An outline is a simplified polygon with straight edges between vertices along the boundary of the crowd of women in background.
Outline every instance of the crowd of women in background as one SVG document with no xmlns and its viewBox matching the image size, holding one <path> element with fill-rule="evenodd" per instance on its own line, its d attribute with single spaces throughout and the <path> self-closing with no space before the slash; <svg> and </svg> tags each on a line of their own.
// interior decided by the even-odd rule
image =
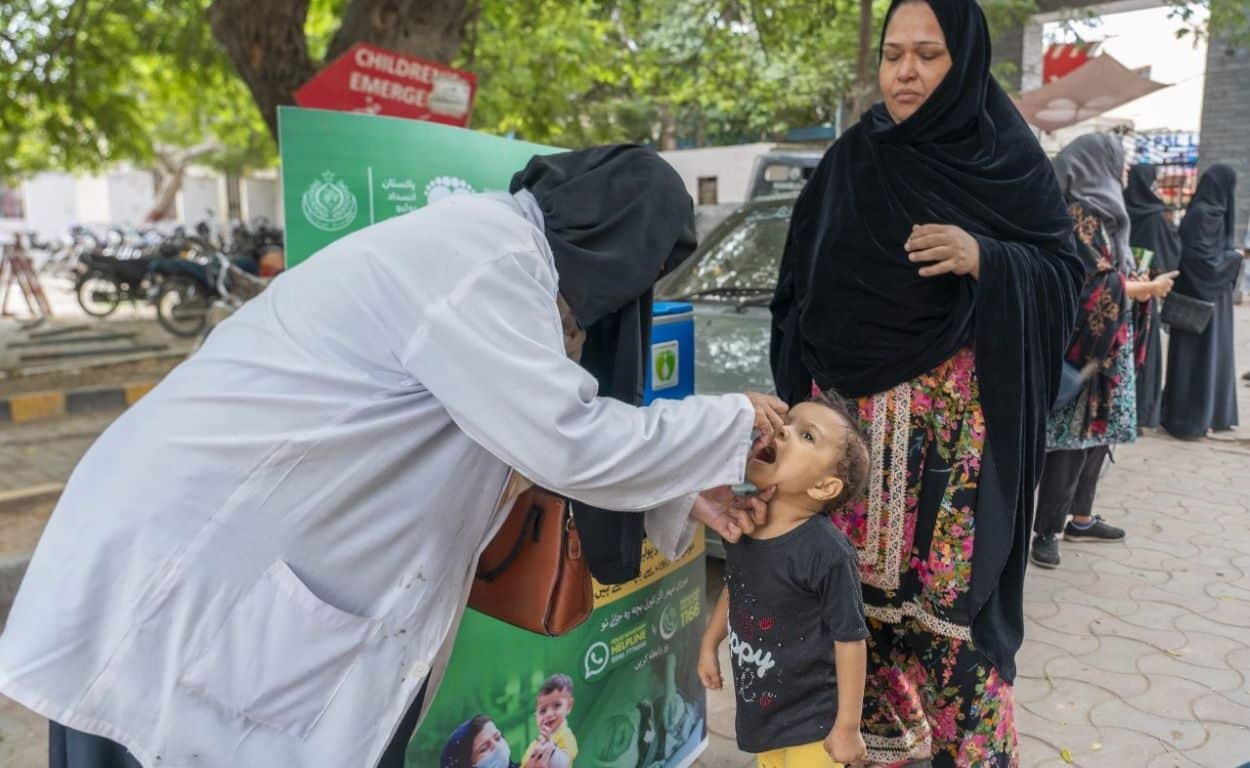
<svg viewBox="0 0 1250 768">
<path fill-rule="evenodd" d="M 1192 440 L 1237 426 L 1236 381 L 1233 341 L 1233 294 L 1242 259 L 1233 242 L 1235 172 L 1220 164 L 1204 173 L 1178 232 L 1169 221 L 1170 210 L 1154 190 L 1157 171 L 1153 166 L 1134 166 L 1122 187 L 1125 159 L 1119 138 L 1094 133 L 1075 140 L 1054 159 L 1056 173 L 1069 206 L 1076 242 L 1087 269 L 1074 335 L 1064 359 L 1064 385 L 1048 422 L 1046 460 L 1039 489 L 1031 561 L 1050 569 L 1060 564 L 1059 541 L 1121 541 L 1126 533 L 1092 511 L 1099 478 L 1114 446 L 1134 441 L 1142 429 L 1162 426 L 1173 437 Z M 1176 300 L 1209 317 L 1200 328 L 1170 327 L 1165 381 L 1160 307 L 1175 287 Z"/>
</svg>

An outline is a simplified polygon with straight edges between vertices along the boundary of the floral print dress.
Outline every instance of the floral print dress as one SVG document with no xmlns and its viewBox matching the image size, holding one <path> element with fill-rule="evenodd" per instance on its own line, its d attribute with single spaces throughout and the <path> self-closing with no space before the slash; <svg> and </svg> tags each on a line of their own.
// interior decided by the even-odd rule
<svg viewBox="0 0 1250 768">
<path fill-rule="evenodd" d="M 870 764 L 887 766 L 930 757 L 938 768 L 1011 767 L 1019 765 L 1011 687 L 972 643 L 968 599 L 971 583 L 978 488 L 986 431 L 973 352 L 967 348 L 932 371 L 887 392 L 857 400 L 859 422 L 870 439 L 870 477 L 867 497 L 832 519 L 857 548 L 870 635 L 863 726 Z"/>
<path fill-rule="evenodd" d="M 1048 421 L 1047 451 L 1076 450 L 1134 442 L 1137 436 L 1136 357 L 1144 354 L 1144 349 L 1135 345 L 1135 331 L 1144 339 L 1149 331 L 1149 304 L 1130 302 L 1125 292 L 1125 282 L 1131 275 L 1127 265 L 1117 263 L 1111 249 L 1111 239 L 1098 214 L 1077 200 L 1068 207 L 1075 226 L 1079 251 L 1086 262 L 1089 272 L 1082 294 L 1076 333 L 1066 355 L 1067 362 L 1079 368 L 1088 364 L 1097 370 L 1074 401 L 1054 409 Z"/>
</svg>

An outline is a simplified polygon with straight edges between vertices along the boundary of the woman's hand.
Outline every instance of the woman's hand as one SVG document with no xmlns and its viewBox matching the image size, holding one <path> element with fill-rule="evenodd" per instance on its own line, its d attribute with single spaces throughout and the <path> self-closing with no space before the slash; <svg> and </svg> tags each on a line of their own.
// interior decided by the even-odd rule
<svg viewBox="0 0 1250 768">
<path fill-rule="evenodd" d="M 1166 298 L 1173 289 L 1175 280 L 1180 271 L 1171 271 L 1157 276 L 1150 282 L 1153 297 L 1161 299 Z"/>
<path fill-rule="evenodd" d="M 750 400 L 755 412 L 754 426 L 759 435 L 752 447 L 752 454 L 760 446 L 770 441 L 777 430 L 784 426 L 784 417 L 789 409 L 788 405 L 777 397 L 754 392 L 747 392 L 746 396 Z"/>
<path fill-rule="evenodd" d="M 912 263 L 931 263 L 918 272 L 925 278 L 944 274 L 969 275 L 979 280 L 980 252 L 978 241 L 959 226 L 928 224 L 913 226 L 912 234 L 904 246 Z"/>
<path fill-rule="evenodd" d="M 749 534 L 767 521 L 767 504 L 776 491 L 775 487 L 766 489 L 751 497 L 741 498 L 734 496 L 728 487 L 722 487 L 703 492 L 696 500 L 691 512 L 691 517 L 709 527 L 729 543 L 736 543 L 744 533 Z"/>
</svg>

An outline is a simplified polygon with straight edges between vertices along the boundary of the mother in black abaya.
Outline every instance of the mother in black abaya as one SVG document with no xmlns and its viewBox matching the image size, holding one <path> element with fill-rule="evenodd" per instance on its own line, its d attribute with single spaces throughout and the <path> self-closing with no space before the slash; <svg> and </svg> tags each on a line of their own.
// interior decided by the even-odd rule
<svg viewBox="0 0 1250 768">
<path fill-rule="evenodd" d="M 1013 105 L 990 75 L 990 47 L 985 18 L 974 0 L 894 0 L 881 41 L 879 79 L 884 98 L 830 148 L 796 205 L 773 306 L 772 364 L 779 394 L 794 404 L 814 390 L 835 389 L 857 400 L 859 418 L 872 442 L 868 497 L 834 520 L 857 547 L 871 637 L 863 726 L 870 762 L 887 765 L 931 757 L 935 766 L 1014 766 L 1019 762 L 1012 701 L 1015 655 L 1023 636 L 1022 592 L 1036 481 L 1044 455 L 1046 415 L 1056 395 L 1084 268 L 1075 251 L 1070 220 L 1050 163 Z"/>
<path fill-rule="evenodd" d="M 1234 193 L 1236 185 L 1236 172 L 1227 165 L 1215 165 L 1203 174 L 1180 228 L 1182 251 L 1175 291 L 1186 296 L 1215 303 L 1214 313 L 1202 334 L 1189 333 L 1174 327 L 1170 333 L 1162 425 L 1173 436 L 1184 439 L 1198 439 L 1210 432 L 1230 430 L 1238 424 L 1233 314 L 1233 291 L 1242 260 L 1234 245 Z"/>
</svg>

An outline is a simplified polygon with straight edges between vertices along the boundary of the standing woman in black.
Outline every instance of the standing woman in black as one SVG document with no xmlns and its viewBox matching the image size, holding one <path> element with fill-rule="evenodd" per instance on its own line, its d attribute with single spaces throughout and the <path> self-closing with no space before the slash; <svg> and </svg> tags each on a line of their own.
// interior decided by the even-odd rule
<svg viewBox="0 0 1250 768">
<path fill-rule="evenodd" d="M 1241 258 L 1234 245 L 1234 195 L 1237 174 L 1227 165 L 1214 165 L 1203 175 L 1180 228 L 1182 251 L 1175 291 L 1179 294 L 1215 303 L 1214 314 L 1202 334 L 1186 333 L 1174 327 L 1170 332 L 1166 383 L 1161 424 L 1172 436 L 1183 439 L 1198 439 L 1213 431 L 1229 430 L 1238 425 L 1233 312 L 1233 289 L 1240 267 Z"/>
<path fill-rule="evenodd" d="M 1169 219 L 1169 208 L 1159 197 L 1153 188 L 1159 170 L 1155 165 L 1139 165 L 1131 168 L 1124 196 L 1131 224 L 1130 233 L 1130 245 L 1135 249 L 1143 249 L 1154 253 L 1149 269 L 1149 278 L 1178 269 L 1181 251 L 1179 234 Z M 1148 333 L 1135 335 L 1135 343 L 1143 348 L 1139 354 L 1139 368 L 1137 372 L 1137 408 L 1139 428 L 1154 428 L 1159 426 L 1161 418 L 1163 379 L 1162 333 L 1158 319 L 1158 303 L 1152 300 L 1149 307 Z"/>
<path fill-rule="evenodd" d="M 889 10 L 880 50 L 879 81 L 884 97 L 831 147 L 796 203 L 774 303 L 771 359 L 779 395 L 793 404 L 829 388 L 855 399 L 862 426 L 871 437 L 871 470 L 867 497 L 833 520 L 857 548 L 870 633 L 868 677 L 862 727 L 873 765 L 929 758 L 939 767 L 1014 767 L 1018 760 L 1012 696 L 1016 652 L 1023 638 L 1022 594 L 1036 482 L 1044 456 L 1046 416 L 1058 390 L 1061 363 L 1073 325 L 1084 268 L 1075 250 L 1072 224 L 1050 163 L 1012 103 L 990 75 L 990 43 L 984 15 L 974 0 L 894 0 Z"/>
</svg>

